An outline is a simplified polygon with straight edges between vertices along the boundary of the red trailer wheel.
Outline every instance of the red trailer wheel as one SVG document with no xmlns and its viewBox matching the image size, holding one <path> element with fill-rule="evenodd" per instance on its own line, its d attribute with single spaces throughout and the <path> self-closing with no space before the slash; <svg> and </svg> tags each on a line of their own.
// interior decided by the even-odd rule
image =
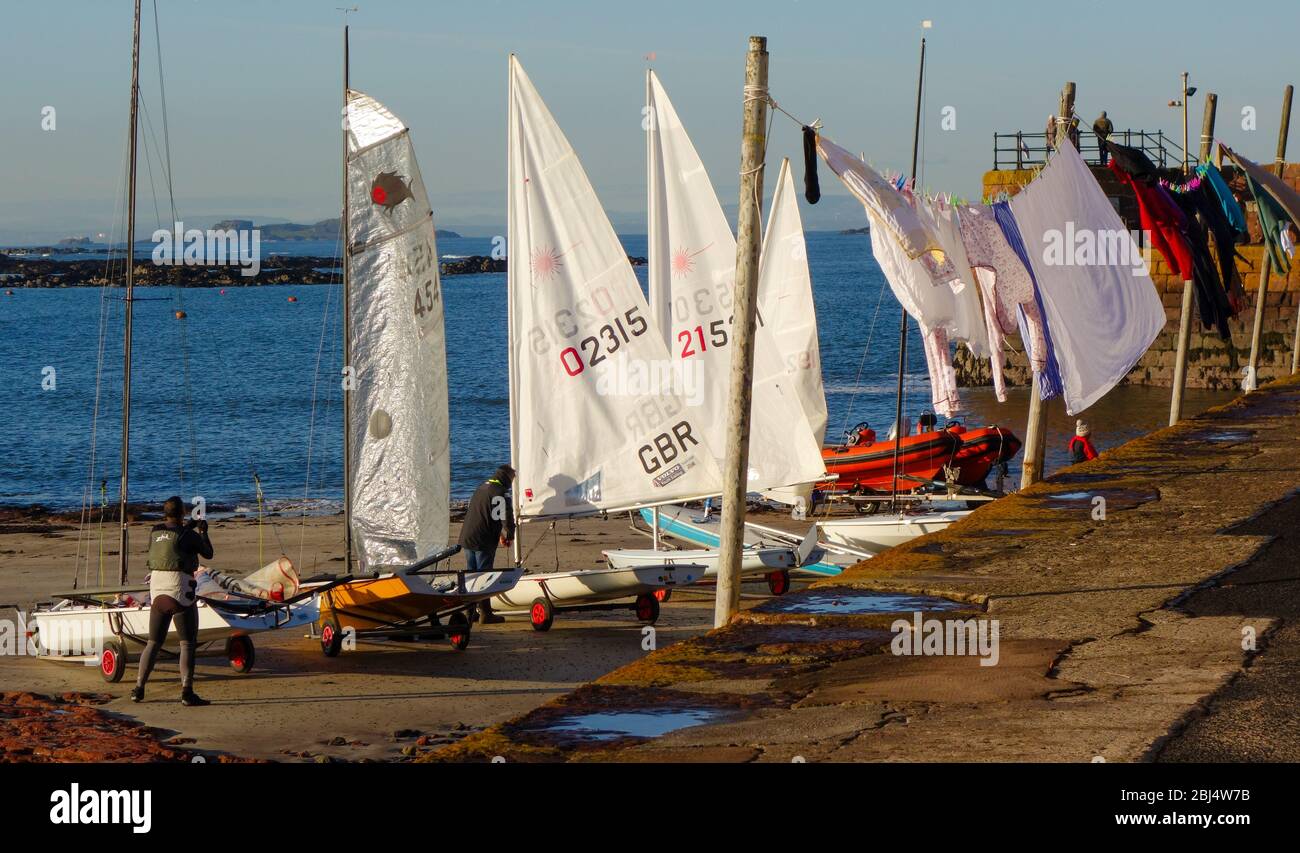
<svg viewBox="0 0 1300 853">
<path fill-rule="evenodd" d="M 320 642 L 322 651 L 326 657 L 335 657 L 340 653 L 342 646 L 342 633 L 336 625 L 332 623 L 327 623 L 321 628 Z"/>
<path fill-rule="evenodd" d="M 452 647 L 458 651 L 462 651 L 469 645 L 471 636 L 470 622 L 463 612 L 455 612 L 448 618 L 449 640 Z"/>
<path fill-rule="evenodd" d="M 638 620 L 644 623 L 653 624 L 657 621 L 660 613 L 660 604 L 658 599 L 652 594 L 643 594 L 637 597 L 635 605 L 635 611 Z"/>
<path fill-rule="evenodd" d="M 226 652 L 230 665 L 234 671 L 241 674 L 249 672 L 253 667 L 255 659 L 255 650 L 251 638 L 244 636 L 235 636 L 228 639 L 226 646 Z"/>
<path fill-rule="evenodd" d="M 673 591 L 669 588 L 664 588 L 655 591 L 654 595 L 656 599 L 662 603 L 670 600 Z"/>
<path fill-rule="evenodd" d="M 99 663 L 101 675 L 106 682 L 116 683 L 121 681 L 125 671 L 126 659 L 125 649 L 120 643 L 113 641 L 106 644 L 100 652 Z"/>
<path fill-rule="evenodd" d="M 781 571 L 774 571 L 767 574 L 766 578 L 771 594 L 775 596 L 779 596 L 784 594 L 790 590 L 790 579 L 788 571 L 783 570 Z"/>
<path fill-rule="evenodd" d="M 554 608 L 547 598 L 536 598 L 530 608 L 530 622 L 534 630 L 541 632 L 548 631 L 554 622 Z"/>
</svg>

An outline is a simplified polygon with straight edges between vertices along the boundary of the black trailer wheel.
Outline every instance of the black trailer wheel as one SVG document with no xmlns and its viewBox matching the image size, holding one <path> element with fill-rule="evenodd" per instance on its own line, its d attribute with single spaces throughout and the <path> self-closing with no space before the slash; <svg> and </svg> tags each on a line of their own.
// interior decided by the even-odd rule
<svg viewBox="0 0 1300 853">
<path fill-rule="evenodd" d="M 778 596 L 783 595 L 790 590 L 790 576 L 787 570 L 769 572 L 766 577 L 769 590 L 773 596 Z"/>
<path fill-rule="evenodd" d="M 469 645 L 471 637 L 470 622 L 464 612 L 457 611 L 449 617 L 447 622 L 448 638 L 453 649 L 461 652 Z"/>
<path fill-rule="evenodd" d="M 126 654 L 124 646 L 119 641 L 110 641 L 105 644 L 100 653 L 99 664 L 101 675 L 107 683 L 117 683 L 122 680 L 126 665 Z"/>
<path fill-rule="evenodd" d="M 323 654 L 328 657 L 336 657 L 340 653 L 342 646 L 342 632 L 336 623 L 330 622 L 322 626 L 321 630 L 320 641 Z"/>
<path fill-rule="evenodd" d="M 243 674 L 248 672 L 253 668 L 255 660 L 255 653 L 254 644 L 249 636 L 234 636 L 228 639 L 226 646 L 226 654 L 231 667 L 237 673 Z"/>
<path fill-rule="evenodd" d="M 643 593 L 637 597 L 635 605 L 635 611 L 638 620 L 644 623 L 654 625 L 660 614 L 660 604 L 658 599 L 652 594 L 647 594 Z"/>
<path fill-rule="evenodd" d="M 531 625 L 535 631 L 544 632 L 550 629 L 554 620 L 554 608 L 548 599 L 540 597 L 532 602 L 529 613 Z"/>
</svg>

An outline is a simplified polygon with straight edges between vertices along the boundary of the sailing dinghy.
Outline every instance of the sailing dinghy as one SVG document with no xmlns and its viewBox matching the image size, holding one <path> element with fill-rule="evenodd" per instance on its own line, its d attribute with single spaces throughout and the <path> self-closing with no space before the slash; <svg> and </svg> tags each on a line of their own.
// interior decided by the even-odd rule
<svg viewBox="0 0 1300 853">
<path fill-rule="evenodd" d="M 647 72 L 648 156 L 648 252 L 650 301 L 656 326 L 686 376 L 690 376 L 712 448 L 721 453 L 726 443 L 736 242 L 706 171 L 662 84 L 652 70 Z M 806 507 L 812 484 L 828 477 L 819 451 L 825 420 L 815 317 L 801 223 L 788 162 L 783 162 L 769 219 L 760 264 L 748 481 L 748 489 L 792 505 Z M 740 568 L 741 577 L 767 577 L 772 591 L 789 589 L 789 571 L 799 565 L 799 555 L 789 546 L 749 535 Z M 605 552 L 610 565 L 650 564 L 659 545 L 658 513 L 650 513 L 654 550 L 620 550 Z M 690 561 L 706 565 L 705 579 L 716 577 L 719 554 L 713 546 L 702 551 L 663 552 L 663 561 Z"/>
<path fill-rule="evenodd" d="M 650 310 L 623 249 L 573 149 L 515 56 L 509 59 L 509 358 L 512 460 L 517 472 L 513 487 L 517 518 L 522 525 L 545 520 L 606 513 L 705 497 L 718 492 L 721 478 L 699 409 L 688 406 L 672 380 L 673 359 L 650 321 Z M 527 613 L 535 630 L 548 630 L 557 611 L 628 607 L 644 622 L 656 621 L 663 591 L 698 580 L 703 568 L 692 563 L 670 564 L 661 561 L 653 565 L 613 564 L 601 569 L 525 573 L 514 588 L 493 598 L 494 609 L 503 613 Z M 516 565 L 522 564 L 519 532 L 514 540 Z"/>
<path fill-rule="evenodd" d="M 346 307 L 344 358 L 354 380 L 345 397 L 345 517 L 350 542 L 361 565 L 345 582 L 321 593 L 320 644 L 326 656 L 337 656 L 348 633 L 363 638 L 412 637 L 448 639 L 457 651 L 468 646 L 474 605 L 514 586 L 520 571 L 467 572 L 443 566 L 460 548 L 449 546 L 450 452 L 444 317 L 434 223 L 407 126 L 382 104 L 362 92 L 346 89 L 344 300 Z"/>
<path fill-rule="evenodd" d="M 128 514 L 132 347 L 137 148 L 138 130 L 141 3 L 134 3 L 132 76 L 129 120 L 123 352 L 121 476 L 119 498 L 118 587 L 82 588 L 52 595 L 52 600 L 32 607 L 32 639 L 40 659 L 98 665 L 103 679 L 112 683 L 122 680 L 129 655 L 147 644 L 149 617 L 148 585 L 128 585 L 129 541 Z M 233 668 L 241 673 L 251 670 L 254 660 L 253 633 L 311 623 L 318 615 L 317 593 L 299 591 L 296 574 L 288 558 L 281 558 L 243 579 L 203 569 L 198 574 L 198 654 L 206 654 L 218 642 Z M 164 642 L 163 651 L 175 655 L 179 648 L 177 626 L 173 621 Z M 164 172 L 170 188 L 170 166 Z"/>
</svg>

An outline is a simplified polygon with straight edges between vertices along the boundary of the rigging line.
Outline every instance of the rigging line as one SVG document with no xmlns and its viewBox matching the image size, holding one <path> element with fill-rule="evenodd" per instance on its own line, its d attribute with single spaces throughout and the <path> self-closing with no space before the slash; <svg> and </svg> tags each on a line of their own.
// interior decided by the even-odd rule
<svg viewBox="0 0 1300 853">
<path fill-rule="evenodd" d="M 108 247 L 103 275 L 104 284 L 100 287 L 100 303 L 94 402 L 91 420 L 88 471 L 83 492 L 82 515 L 79 527 L 73 584 L 74 590 L 81 574 L 81 566 L 83 534 L 87 536 L 87 548 L 84 555 L 87 581 L 89 583 L 89 565 L 90 557 L 87 526 L 87 520 L 94 505 L 93 488 L 97 450 L 97 429 L 102 387 L 102 379 L 109 313 L 113 306 L 113 301 L 108 298 L 112 280 L 113 258 L 113 245 L 118 226 L 126 204 L 123 189 L 127 173 L 127 153 L 124 148 L 114 197 L 118 199 L 108 233 Z M 102 525 L 100 535 L 102 552 Z"/>
<path fill-rule="evenodd" d="M 849 401 L 844 423 L 843 434 L 848 434 L 854 404 L 859 393 L 861 379 L 867 358 L 871 351 L 872 342 L 885 291 L 890 287 L 885 279 L 879 288 L 877 301 L 869 331 L 867 342 L 865 346 Z"/>
<path fill-rule="evenodd" d="M 310 409 L 303 502 L 301 510 L 300 543 L 300 564 L 304 557 L 307 510 L 310 490 L 312 457 L 314 441 L 314 430 L 321 368 L 332 305 L 336 290 L 332 281 L 330 288 L 327 292 L 322 313 L 321 332 L 313 378 L 312 400 Z M 338 269 L 343 249 L 344 225 L 341 218 L 336 237 L 333 269 Z M 341 287 L 336 289 L 341 293 Z"/>
</svg>

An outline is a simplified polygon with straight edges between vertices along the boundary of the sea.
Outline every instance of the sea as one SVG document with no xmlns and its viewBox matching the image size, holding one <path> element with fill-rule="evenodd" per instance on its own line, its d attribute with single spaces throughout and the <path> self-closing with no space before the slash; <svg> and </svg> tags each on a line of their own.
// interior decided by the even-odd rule
<svg viewBox="0 0 1300 853">
<path fill-rule="evenodd" d="M 158 503 L 173 493 L 234 507 L 281 511 L 296 508 L 322 513 L 338 509 L 342 492 L 340 285 L 281 285 L 216 289 L 138 288 L 134 312 L 129 500 Z M 58 289 L 13 289 L 13 296 L 0 296 L 0 505 L 75 509 L 119 500 L 123 305 L 121 288 L 71 287 Z M 811 231 L 806 237 L 817 311 L 823 374 L 829 411 L 828 441 L 864 420 L 884 436 L 894 418 L 900 309 L 871 255 L 869 235 Z M 444 276 L 451 429 L 453 498 L 466 498 L 509 454 L 505 274 Z M 1085 413 L 1098 448 L 1113 446 L 1165 424 L 1170 390 L 1121 385 Z M 1023 438 L 1029 389 L 1011 389 L 1007 402 L 998 404 L 990 388 L 963 389 L 960 419 L 969 426 L 1000 424 Z M 904 415 L 912 421 L 930 406 L 929 384 L 918 329 L 909 322 Z M 1068 464 L 1066 445 L 1075 427 L 1060 401 L 1049 403 L 1047 470 Z M 276 255 L 337 257 L 333 241 L 263 242 L 263 267 L 273 267 Z M 442 259 L 491 254 L 492 238 L 441 238 Z M 1227 401 L 1231 393 L 1188 390 L 1187 414 Z M 629 255 L 646 256 L 644 235 L 621 236 Z M 1018 483 L 1019 458 L 1011 466 L 1009 485 Z M 100 254 L 53 255 L 95 260 Z M 645 285 L 646 267 L 636 267 L 637 278 Z"/>
</svg>

